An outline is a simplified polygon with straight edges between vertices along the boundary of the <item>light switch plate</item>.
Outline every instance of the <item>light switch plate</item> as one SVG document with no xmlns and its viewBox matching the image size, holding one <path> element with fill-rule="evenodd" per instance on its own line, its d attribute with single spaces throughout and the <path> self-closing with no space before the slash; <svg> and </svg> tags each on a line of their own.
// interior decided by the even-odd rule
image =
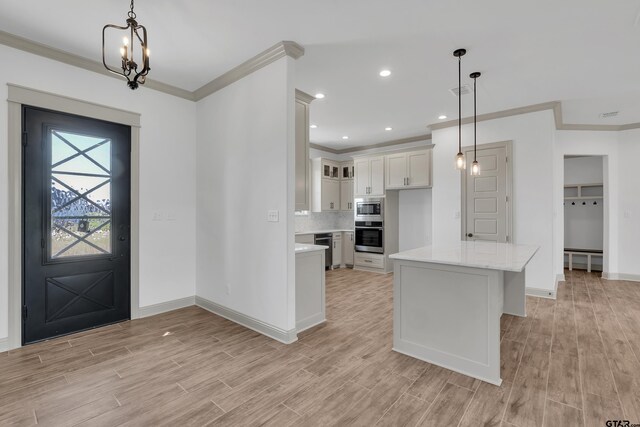
<svg viewBox="0 0 640 427">
<path fill-rule="evenodd" d="M 269 222 L 279 222 L 279 211 L 277 210 L 270 210 L 268 211 L 267 220 Z"/>
</svg>

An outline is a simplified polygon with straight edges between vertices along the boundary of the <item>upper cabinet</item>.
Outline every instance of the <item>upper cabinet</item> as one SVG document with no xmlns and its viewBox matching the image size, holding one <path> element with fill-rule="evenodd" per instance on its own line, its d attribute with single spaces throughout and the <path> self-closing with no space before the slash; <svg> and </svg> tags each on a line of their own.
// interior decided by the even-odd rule
<svg viewBox="0 0 640 427">
<path fill-rule="evenodd" d="M 336 162 L 330 160 L 322 159 L 322 178 L 334 179 L 336 180 L 340 179 L 340 165 Z"/>
<path fill-rule="evenodd" d="M 340 164 L 340 211 L 353 211 L 354 191 L 354 163 L 352 162 L 344 162 Z"/>
<path fill-rule="evenodd" d="M 384 196 L 384 156 L 376 156 L 374 157 L 363 157 L 354 159 L 354 197 L 379 196 Z"/>
<path fill-rule="evenodd" d="M 296 89 L 295 110 L 295 210 L 309 210 L 311 185 L 310 179 L 309 160 L 309 106 L 314 97 Z"/>
<path fill-rule="evenodd" d="M 431 186 L 431 149 L 395 153 L 385 156 L 385 188 L 389 190 L 418 188 L 426 188 Z"/>
</svg>

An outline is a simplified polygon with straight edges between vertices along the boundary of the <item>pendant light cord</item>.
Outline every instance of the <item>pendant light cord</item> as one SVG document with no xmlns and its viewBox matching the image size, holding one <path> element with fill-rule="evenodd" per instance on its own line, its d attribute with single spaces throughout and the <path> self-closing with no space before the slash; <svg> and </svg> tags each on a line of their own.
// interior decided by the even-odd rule
<svg viewBox="0 0 640 427">
<path fill-rule="evenodd" d="M 461 153 L 461 99 L 461 95 L 462 97 L 461 88 L 461 56 L 458 57 L 459 63 L 459 71 L 458 88 L 459 112 L 458 124 L 459 148 L 459 152 L 457 153 Z"/>
<path fill-rule="evenodd" d="M 476 96 L 476 83 L 477 77 L 474 77 L 474 162 L 478 161 L 477 160 L 476 156 L 477 152 L 476 147 L 477 143 L 476 140 L 476 127 L 477 117 L 476 113 L 477 109 Z"/>
</svg>

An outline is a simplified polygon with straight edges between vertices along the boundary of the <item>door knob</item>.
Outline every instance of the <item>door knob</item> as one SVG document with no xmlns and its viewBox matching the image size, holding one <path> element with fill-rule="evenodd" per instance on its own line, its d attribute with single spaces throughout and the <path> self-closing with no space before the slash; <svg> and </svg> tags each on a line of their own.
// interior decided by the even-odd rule
<svg viewBox="0 0 640 427">
<path fill-rule="evenodd" d="M 469 233 L 468 232 L 467 237 L 473 237 L 473 233 Z"/>
</svg>

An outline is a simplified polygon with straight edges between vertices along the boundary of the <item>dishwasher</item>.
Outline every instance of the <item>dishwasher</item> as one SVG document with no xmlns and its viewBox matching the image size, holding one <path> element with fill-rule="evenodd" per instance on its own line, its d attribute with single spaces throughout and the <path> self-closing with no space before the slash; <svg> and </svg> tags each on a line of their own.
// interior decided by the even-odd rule
<svg viewBox="0 0 640 427">
<path fill-rule="evenodd" d="M 317 245 L 327 246 L 327 249 L 325 251 L 325 269 L 327 270 L 331 269 L 332 263 L 332 233 L 323 233 L 321 234 L 315 234 L 314 239 L 314 243 Z"/>
</svg>

